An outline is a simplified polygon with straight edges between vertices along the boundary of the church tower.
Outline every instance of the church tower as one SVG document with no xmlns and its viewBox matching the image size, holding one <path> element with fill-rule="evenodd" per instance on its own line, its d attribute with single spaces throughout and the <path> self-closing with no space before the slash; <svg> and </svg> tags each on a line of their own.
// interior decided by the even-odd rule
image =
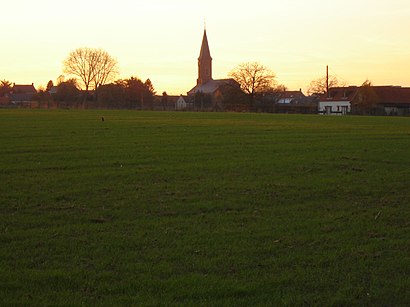
<svg viewBox="0 0 410 307">
<path fill-rule="evenodd" d="M 206 33 L 206 29 L 205 28 L 201 47 L 200 54 L 198 60 L 198 74 L 197 85 L 201 85 L 205 84 L 209 81 L 212 80 L 212 59 L 210 53 L 207 37 Z"/>
</svg>

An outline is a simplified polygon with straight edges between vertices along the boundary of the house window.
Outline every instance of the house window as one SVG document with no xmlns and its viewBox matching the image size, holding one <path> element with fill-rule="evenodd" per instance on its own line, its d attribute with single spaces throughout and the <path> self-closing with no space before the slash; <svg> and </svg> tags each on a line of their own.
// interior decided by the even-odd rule
<svg viewBox="0 0 410 307">
<path fill-rule="evenodd" d="M 348 106 L 342 106 L 341 108 L 342 114 L 347 114 L 348 112 Z"/>
</svg>

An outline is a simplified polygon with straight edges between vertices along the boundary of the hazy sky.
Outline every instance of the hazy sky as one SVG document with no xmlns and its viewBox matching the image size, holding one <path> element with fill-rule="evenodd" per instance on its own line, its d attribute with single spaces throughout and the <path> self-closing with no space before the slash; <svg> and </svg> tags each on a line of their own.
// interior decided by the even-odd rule
<svg viewBox="0 0 410 307">
<path fill-rule="evenodd" d="M 150 78 L 159 94 L 166 90 L 169 94 L 186 93 L 195 84 L 197 76 L 197 63 L 205 19 L 213 63 L 213 78 L 225 78 L 231 69 L 243 62 L 257 61 L 271 68 L 277 75 L 277 81 L 292 89 L 306 89 L 310 81 L 324 75 L 326 65 L 330 65 L 330 71 L 348 84 L 360 84 L 367 79 L 378 85 L 397 85 L 410 86 L 410 0 L 289 0 L 285 1 L 271 0 L 236 1 L 212 0 L 143 0 L 89 1 L 13 0 L 1 4 L 0 23 L 2 34 L 0 49 L 0 80 L 4 79 L 21 84 L 34 82 L 35 86 L 46 85 L 49 79 L 55 81 L 62 72 L 62 62 L 71 51 L 79 47 L 103 48 L 119 61 L 122 78 L 136 76 L 144 80 Z"/>
</svg>

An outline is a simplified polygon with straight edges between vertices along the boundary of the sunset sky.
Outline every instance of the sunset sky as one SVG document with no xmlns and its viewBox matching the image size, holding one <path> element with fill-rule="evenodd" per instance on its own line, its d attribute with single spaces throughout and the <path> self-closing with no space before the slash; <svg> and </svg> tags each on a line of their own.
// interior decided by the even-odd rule
<svg viewBox="0 0 410 307">
<path fill-rule="evenodd" d="M 291 90 L 306 89 L 311 81 L 324 75 L 326 65 L 330 65 L 330 73 L 335 75 L 347 84 L 359 85 L 368 78 L 376 85 L 395 85 L 410 86 L 410 0 L 289 0 L 285 1 L 271 0 L 236 1 L 158 0 L 143 1 L 137 0 L 95 1 L 74 0 L 61 2 L 48 0 L 13 0 L 1 4 L 0 24 L 2 35 L 0 51 L 0 80 L 4 79 L 20 84 L 29 84 L 33 82 L 36 87 L 45 86 L 50 79 L 56 82 L 57 77 L 62 74 L 62 62 L 71 51 L 79 47 L 102 48 L 118 60 L 121 72 L 119 78 L 138 77 L 144 80 L 150 78 L 159 94 L 166 90 L 168 94 L 184 94 L 194 86 L 197 78 L 197 63 L 205 19 L 210 48 L 213 59 L 213 75 L 214 79 L 227 77 L 229 71 L 242 62 L 257 61 L 270 68 L 276 73 L 278 82 L 285 85 Z"/>
</svg>

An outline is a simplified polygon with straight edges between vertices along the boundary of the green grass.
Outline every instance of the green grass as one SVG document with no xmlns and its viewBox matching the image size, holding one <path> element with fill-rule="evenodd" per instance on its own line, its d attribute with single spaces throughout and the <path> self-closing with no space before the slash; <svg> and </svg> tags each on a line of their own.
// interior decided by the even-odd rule
<svg viewBox="0 0 410 307">
<path fill-rule="evenodd" d="M 186 305 L 190 306 L 309 305 L 328 306 L 332 305 L 405 306 L 410 304 L 410 188 L 410 118 L 340 117 L 257 114 L 140 112 L 130 111 L 56 111 L 0 110 L 0 305 Z"/>
</svg>

